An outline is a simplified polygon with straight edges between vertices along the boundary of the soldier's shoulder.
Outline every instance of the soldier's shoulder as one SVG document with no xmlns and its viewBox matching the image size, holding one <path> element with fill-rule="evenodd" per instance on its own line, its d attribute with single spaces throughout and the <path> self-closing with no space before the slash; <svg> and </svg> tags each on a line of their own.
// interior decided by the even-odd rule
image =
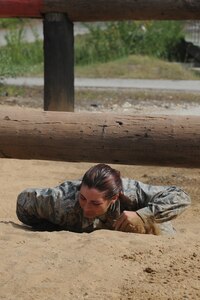
<svg viewBox="0 0 200 300">
<path fill-rule="evenodd" d="M 124 189 L 128 189 L 136 185 L 137 183 L 137 181 L 133 179 L 125 177 L 123 177 L 122 180 L 122 184 Z"/>
</svg>

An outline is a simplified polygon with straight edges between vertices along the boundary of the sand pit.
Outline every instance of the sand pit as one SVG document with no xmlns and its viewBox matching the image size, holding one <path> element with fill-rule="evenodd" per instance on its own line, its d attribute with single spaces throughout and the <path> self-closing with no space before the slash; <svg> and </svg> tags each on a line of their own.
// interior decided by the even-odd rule
<svg viewBox="0 0 200 300">
<path fill-rule="evenodd" d="M 19 192 L 29 187 L 44 187 L 55 186 L 67 179 L 78 179 L 92 164 L 80 163 L 67 163 L 48 161 L 0 159 L 0 169 L 1 173 L 0 206 L 0 299 L 13 300 L 36 300 L 75 299 L 94 300 L 125 300 L 129 299 L 142 300 L 200 300 L 200 169 L 186 169 L 114 165 L 121 171 L 122 176 L 137 179 L 149 184 L 168 185 L 176 185 L 185 189 L 190 195 L 192 199 L 192 205 L 186 212 L 173 222 L 177 230 L 176 236 L 164 236 L 142 235 L 101 230 L 88 234 L 79 234 L 65 231 L 57 232 L 34 232 L 29 230 L 20 223 L 15 215 L 16 198 Z M 23 99 L 17 97 L 11 100 L 12 105 L 39 107 L 35 98 L 29 98 L 27 103 L 22 102 Z M 163 113 L 174 113 L 168 107 Z M 181 113 L 182 111 L 176 109 L 176 113 Z M 89 109 L 84 106 L 80 110 Z M 5 99 L 7 105 L 9 99 Z M 158 109 L 154 107 L 154 113 Z"/>
<path fill-rule="evenodd" d="M 28 187 L 43 187 L 54 186 L 67 179 L 75 179 L 82 175 L 91 164 L 81 163 L 69 163 L 42 161 L 32 161 L 4 159 L 0 159 L 1 180 L 0 203 L 1 208 L 0 213 L 0 299 L 40 300 L 85 299 L 93 300 L 98 299 L 135 299 L 140 300 L 149 299 L 181 299 L 200 299 L 200 197 L 200 169 L 184 169 L 132 166 L 121 166 L 115 165 L 121 172 L 124 177 L 131 177 L 147 183 L 167 185 L 171 184 L 180 186 L 190 193 L 192 200 L 192 206 L 181 216 L 173 222 L 177 230 L 176 236 L 163 236 L 143 235 L 102 230 L 89 234 L 79 234 L 65 231 L 57 232 L 33 232 L 24 227 L 17 219 L 15 213 L 16 197 L 19 192 Z"/>
</svg>

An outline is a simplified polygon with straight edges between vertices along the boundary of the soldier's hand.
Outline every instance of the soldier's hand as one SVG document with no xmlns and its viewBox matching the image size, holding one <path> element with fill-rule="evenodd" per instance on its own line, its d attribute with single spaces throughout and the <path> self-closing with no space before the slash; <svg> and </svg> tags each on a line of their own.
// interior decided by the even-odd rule
<svg viewBox="0 0 200 300">
<path fill-rule="evenodd" d="M 132 211 L 124 211 L 120 216 L 115 222 L 114 225 L 114 229 L 118 231 L 128 232 L 139 233 L 146 233 L 145 225 L 144 224 L 143 220 L 139 217 L 137 213 Z"/>
</svg>

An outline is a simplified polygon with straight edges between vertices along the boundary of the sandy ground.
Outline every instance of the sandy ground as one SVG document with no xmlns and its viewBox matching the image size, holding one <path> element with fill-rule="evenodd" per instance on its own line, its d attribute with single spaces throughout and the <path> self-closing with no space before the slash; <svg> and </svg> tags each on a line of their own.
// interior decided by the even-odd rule
<svg viewBox="0 0 200 300">
<path fill-rule="evenodd" d="M 130 177 L 150 184 L 177 185 L 183 188 L 192 196 L 192 206 L 174 222 L 177 232 L 176 236 L 163 236 L 143 235 L 102 230 L 89 234 L 79 234 L 65 231 L 57 232 L 34 232 L 29 230 L 18 221 L 15 213 L 16 199 L 18 193 L 28 187 L 43 187 L 54 186 L 67 179 L 74 179 L 80 177 L 91 164 L 83 163 L 68 163 L 47 161 L 0 159 L 1 183 L 0 197 L 0 299 L 40 300 L 85 299 L 93 300 L 98 299 L 124 299 L 149 300 L 200 299 L 200 201 L 199 197 L 200 191 L 200 169 L 181 169 L 171 168 L 115 165 L 121 172 L 124 177 Z"/>
</svg>

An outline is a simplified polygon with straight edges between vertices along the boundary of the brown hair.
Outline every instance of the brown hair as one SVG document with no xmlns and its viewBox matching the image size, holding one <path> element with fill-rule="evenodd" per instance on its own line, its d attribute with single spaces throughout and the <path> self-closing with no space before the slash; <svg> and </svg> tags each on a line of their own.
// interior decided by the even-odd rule
<svg viewBox="0 0 200 300">
<path fill-rule="evenodd" d="M 119 171 L 112 168 L 108 165 L 104 164 L 97 164 L 89 169 L 84 175 L 82 181 L 82 185 L 85 185 L 90 188 L 94 188 L 100 191 L 105 193 L 105 198 L 107 199 L 111 199 L 118 194 L 122 192 L 122 182 Z"/>
</svg>

